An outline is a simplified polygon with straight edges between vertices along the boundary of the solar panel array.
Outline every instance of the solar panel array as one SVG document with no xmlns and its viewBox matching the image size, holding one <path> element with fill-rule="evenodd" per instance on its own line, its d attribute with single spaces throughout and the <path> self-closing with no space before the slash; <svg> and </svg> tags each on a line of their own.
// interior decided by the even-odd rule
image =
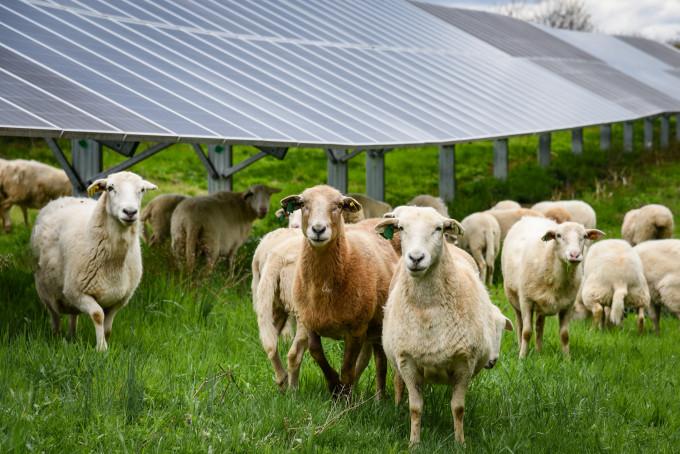
<svg viewBox="0 0 680 454">
<path fill-rule="evenodd" d="M 0 134 L 57 136 L 105 139 L 244 143 L 253 145 L 369 147 L 448 143 L 523 134 L 622 121 L 664 111 L 680 111 L 676 98 L 583 48 L 530 25 L 496 16 L 429 7 L 400 0 L 390 2 L 359 0 L 197 0 L 182 2 L 166 0 L 4 0 L 0 5 Z M 667 62 L 674 55 L 655 49 L 652 58 L 669 67 L 656 72 L 675 78 Z M 625 44 L 632 50 L 649 44 Z"/>
</svg>

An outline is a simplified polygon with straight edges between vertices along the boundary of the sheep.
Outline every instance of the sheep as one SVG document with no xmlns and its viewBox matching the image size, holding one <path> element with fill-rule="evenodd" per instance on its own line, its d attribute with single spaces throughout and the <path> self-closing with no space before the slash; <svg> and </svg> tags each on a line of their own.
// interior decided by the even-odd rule
<svg viewBox="0 0 680 454">
<path fill-rule="evenodd" d="M 346 229 L 341 215 L 343 211 L 357 212 L 362 208 L 357 201 L 326 185 L 321 185 L 307 189 L 300 194 L 288 196 L 281 201 L 281 205 L 289 212 L 302 208 L 302 232 L 305 237 L 297 261 L 293 289 L 293 295 L 299 319 L 309 333 L 309 351 L 323 373 L 332 396 L 349 395 L 356 380 L 355 364 L 364 343 L 372 344 L 376 363 L 377 389 L 379 398 L 383 395 L 386 375 L 386 360 L 381 344 L 382 312 L 397 257 L 390 243 L 382 240 L 376 241 L 375 233 L 362 228 Z M 325 356 L 321 342 L 321 336 L 344 340 L 344 356 L 340 376 L 330 365 Z"/>
<path fill-rule="evenodd" d="M 680 271 L 678 267 L 680 260 L 680 240 L 670 239 L 654 240 L 642 242 L 633 248 L 638 254 L 641 260 L 651 299 L 649 313 L 655 332 L 658 336 L 660 332 L 660 319 L 662 306 L 664 306 L 680 320 Z"/>
<path fill-rule="evenodd" d="M 674 226 L 674 221 L 672 212 L 667 207 L 657 204 L 649 204 L 638 209 L 630 210 L 625 214 L 621 230 L 622 238 L 634 246 L 644 241 L 655 239 L 667 239 L 672 237 Z"/>
<path fill-rule="evenodd" d="M 456 244 L 461 248 L 471 254 L 478 268 L 482 281 L 491 287 L 493 279 L 496 258 L 500 250 L 500 242 L 501 232 L 500 227 L 495 217 L 488 213 L 481 212 L 472 214 L 463 219 L 461 223 L 465 231 L 464 235 L 456 237 Z"/>
<path fill-rule="evenodd" d="M 546 316 L 558 314 L 559 318 L 560 335 L 563 352 L 569 355 L 569 344 L 568 325 L 582 277 L 582 269 L 581 265 L 586 240 L 598 239 L 605 234 L 597 229 L 585 229 L 580 223 L 568 222 L 560 224 L 544 218 L 525 217 L 515 224 L 507 235 L 502 251 L 502 266 L 505 293 L 516 314 L 520 352 L 520 359 L 526 357 L 532 333 L 533 313 L 537 313 L 536 326 L 536 351 L 541 352 L 544 321 Z"/>
<path fill-rule="evenodd" d="M 519 209 L 497 210 L 488 210 L 485 212 L 496 218 L 501 230 L 501 241 L 503 242 L 512 226 L 521 219 L 526 216 L 543 218 L 545 216 L 541 213 L 530 209 L 521 208 Z"/>
<path fill-rule="evenodd" d="M 624 314 L 624 305 L 637 309 L 638 315 L 637 323 L 638 327 L 638 332 L 642 333 L 644 322 L 644 312 L 649 306 L 650 296 L 641 261 L 638 255 L 625 240 L 612 239 L 598 242 L 589 249 L 584 262 L 584 274 L 577 302 L 582 302 L 586 309 L 593 313 L 593 322 L 602 329 L 606 320 L 616 325 L 620 325 Z M 605 306 L 604 312 L 607 316 L 603 317 L 603 306 Z"/>
<path fill-rule="evenodd" d="M 441 198 L 423 194 L 415 197 L 407 203 L 407 206 L 430 207 L 434 208 L 435 210 L 443 216 L 448 217 L 448 209 L 445 203 Z"/>
<path fill-rule="evenodd" d="M 346 195 L 353 198 L 363 207 L 358 213 L 342 213 L 345 215 L 345 222 L 355 223 L 361 221 L 362 219 L 375 218 L 380 218 L 385 214 L 392 211 L 392 207 L 386 203 L 372 198 L 364 194 L 356 193 L 350 193 Z M 352 214 L 352 218 L 348 220 L 346 216 Z"/>
<path fill-rule="evenodd" d="M 5 232 L 10 233 L 12 226 L 10 216 L 10 210 L 13 205 L 18 205 L 21 209 L 25 226 L 29 227 L 28 208 L 40 209 L 46 205 L 49 201 L 72 194 L 72 186 L 64 171 L 33 160 L 8 160 L 0 159 L 0 214 L 2 218 Z"/>
<path fill-rule="evenodd" d="M 188 198 L 188 196 L 179 194 L 164 194 L 156 197 L 142 210 L 140 221 L 144 227 L 142 233 L 144 240 L 151 246 L 159 245 L 165 242 L 166 239 L 170 237 L 171 220 L 173 212 L 179 203 Z M 147 228 L 147 222 L 151 225 L 153 232 L 150 237 Z"/>
<path fill-rule="evenodd" d="M 493 210 L 498 210 L 519 209 L 523 207 L 517 202 L 512 200 L 504 200 L 499 202 L 490 209 Z"/>
<path fill-rule="evenodd" d="M 409 207 L 402 210 L 393 218 L 384 219 L 375 229 L 383 234 L 398 230 L 401 237 L 402 255 L 393 278 L 384 316 L 383 337 L 384 350 L 395 371 L 395 402 L 400 403 L 405 382 L 408 392 L 411 422 L 410 444 L 414 445 L 420 441 L 420 425 L 423 406 L 422 385 L 428 382 L 453 385 L 451 408 L 454 419 L 455 437 L 459 443 L 464 443 L 463 423 L 465 395 L 471 379 L 483 368 L 492 368 L 498 359 L 503 329 L 512 330 L 512 324 L 491 301 L 481 280 L 471 268 L 455 259 L 446 245 L 443 234 L 448 233 L 459 235 L 464 229 L 457 221 L 443 217 L 432 208 Z"/>
<path fill-rule="evenodd" d="M 40 299 L 50 313 L 54 334 L 60 333 L 60 314 L 70 314 L 69 334 L 72 338 L 75 334 L 78 314 L 85 313 L 89 315 L 95 327 L 97 351 L 107 350 L 115 313 L 128 304 L 142 277 L 142 264 L 140 247 L 138 214 L 143 193 L 157 187 L 132 172 L 119 172 L 95 181 L 88 187 L 88 195 L 103 192 L 99 200 L 69 197 L 61 198 L 47 204 L 39 213 L 31 237 L 31 246 L 36 263 L 35 284 Z"/>
<path fill-rule="evenodd" d="M 282 208 L 276 209 L 275 216 L 280 220 L 287 219 L 288 223 L 288 228 L 292 228 L 296 229 L 300 228 L 301 224 L 301 210 L 296 210 L 292 213 L 288 213 Z"/>
<path fill-rule="evenodd" d="M 280 192 L 280 189 L 257 184 L 250 187 L 244 192 L 221 191 L 210 195 L 187 198 L 179 203 L 172 214 L 171 223 L 171 245 L 176 259 L 181 263 L 183 256 L 186 268 L 190 273 L 195 267 L 197 255 L 202 252 L 206 258 L 206 271 L 210 272 L 220 256 L 224 256 L 230 261 L 240 246 L 245 242 L 256 219 L 265 217 L 268 211 L 271 194 Z"/>
<path fill-rule="evenodd" d="M 596 218 L 596 214 L 593 208 L 585 202 L 580 200 L 564 200 L 560 201 L 545 201 L 536 204 L 530 209 L 544 213 L 551 208 L 556 207 L 560 207 L 564 209 L 569 213 L 571 218 L 570 221 L 579 223 L 588 229 L 595 229 L 597 225 Z"/>
<path fill-rule="evenodd" d="M 571 214 L 567 210 L 562 207 L 558 206 L 553 206 L 543 211 L 543 215 L 548 219 L 552 220 L 559 224 L 564 222 L 571 221 Z"/>
</svg>

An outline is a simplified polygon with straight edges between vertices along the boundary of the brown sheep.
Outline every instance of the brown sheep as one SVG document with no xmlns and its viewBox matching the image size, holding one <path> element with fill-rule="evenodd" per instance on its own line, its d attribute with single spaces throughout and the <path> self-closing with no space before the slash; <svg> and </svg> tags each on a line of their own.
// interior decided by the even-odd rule
<svg viewBox="0 0 680 454">
<path fill-rule="evenodd" d="M 289 196 L 281 200 L 281 205 L 289 212 L 302 208 L 302 231 L 305 237 L 297 262 L 293 294 L 300 321 L 309 332 L 309 351 L 323 372 L 329 389 L 334 396 L 349 395 L 356 381 L 356 369 L 357 359 L 364 343 L 372 343 L 376 364 L 378 397 L 384 393 L 387 364 L 381 342 L 383 307 L 387 299 L 390 282 L 398 258 L 389 242 L 363 228 L 347 229 L 341 215 L 343 211 L 357 212 L 362 208 L 354 198 L 344 196 L 331 186 L 321 185 L 305 190 L 302 194 Z M 321 342 L 321 336 L 344 340 L 344 355 L 340 376 L 328 363 Z"/>
<path fill-rule="evenodd" d="M 144 227 L 142 234 L 145 241 L 152 246 L 162 244 L 166 239 L 170 237 L 171 219 L 174 211 L 178 204 L 187 198 L 188 196 L 177 194 L 164 194 L 156 197 L 148 203 L 142 212 L 140 220 Z M 153 232 L 150 237 L 147 227 L 147 223 L 151 225 Z"/>
</svg>

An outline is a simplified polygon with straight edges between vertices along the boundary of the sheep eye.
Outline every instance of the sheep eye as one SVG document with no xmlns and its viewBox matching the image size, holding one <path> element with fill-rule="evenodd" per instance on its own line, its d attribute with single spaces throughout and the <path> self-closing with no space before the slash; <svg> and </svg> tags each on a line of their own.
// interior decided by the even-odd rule
<svg viewBox="0 0 680 454">
<path fill-rule="evenodd" d="M 440 226 L 439 226 L 435 228 L 435 231 L 439 232 L 442 231 L 442 227 Z"/>
<path fill-rule="evenodd" d="M 561 239 L 562 237 L 562 235 L 561 234 L 557 234 L 556 237 L 557 239 Z"/>
<path fill-rule="evenodd" d="M 588 239 L 588 235 L 586 233 L 583 237 L 584 239 Z"/>
<path fill-rule="evenodd" d="M 114 187 L 111 185 L 110 185 L 106 187 L 107 192 L 109 192 L 114 191 Z"/>
</svg>

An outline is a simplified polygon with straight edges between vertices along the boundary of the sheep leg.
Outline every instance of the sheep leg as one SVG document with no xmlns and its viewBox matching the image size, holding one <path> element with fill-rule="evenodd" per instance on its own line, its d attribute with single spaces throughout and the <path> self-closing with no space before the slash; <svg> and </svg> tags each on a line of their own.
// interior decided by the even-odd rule
<svg viewBox="0 0 680 454">
<path fill-rule="evenodd" d="M 487 268 L 484 259 L 480 250 L 474 250 L 473 257 L 478 267 L 480 275 L 481 281 L 485 283 L 487 282 Z"/>
<path fill-rule="evenodd" d="M 538 354 L 542 351 L 543 337 L 544 328 L 545 320 L 545 315 L 537 313 L 536 320 L 536 350 Z"/>
<path fill-rule="evenodd" d="M 559 331 L 562 348 L 564 354 L 568 357 L 570 352 L 569 349 L 569 338 L 568 327 L 571 314 L 569 310 L 564 310 L 566 311 L 559 312 Z"/>
<path fill-rule="evenodd" d="M 358 382 L 361 376 L 370 362 L 371 355 L 373 351 L 373 346 L 370 342 L 365 342 L 362 347 L 356 363 L 355 372 L 356 381 Z"/>
<path fill-rule="evenodd" d="M 7 233 L 11 233 L 12 226 L 10 214 L 11 205 L 7 206 L 6 204 L 0 204 L 0 211 L 2 215 L 4 231 Z"/>
<path fill-rule="evenodd" d="M 309 350 L 312 357 L 321 369 L 327 383 L 330 392 L 332 392 L 339 387 L 340 381 L 339 376 L 336 371 L 332 368 L 328 362 L 323 349 L 320 336 L 314 332 L 309 332 Z"/>
<path fill-rule="evenodd" d="M 451 402 L 451 409 L 454 420 L 454 426 L 455 438 L 458 443 L 464 444 L 464 415 L 465 397 L 469 383 L 470 378 L 468 373 L 463 372 L 455 375 L 455 380 L 453 384 L 453 390 Z"/>
<path fill-rule="evenodd" d="M 649 315 L 652 321 L 654 328 L 655 333 L 658 337 L 660 334 L 660 321 L 661 309 L 661 305 L 657 304 L 650 304 Z"/>
<path fill-rule="evenodd" d="M 411 426 L 410 429 L 410 446 L 414 446 L 420 442 L 421 423 L 423 404 L 423 399 L 420 390 L 420 386 L 422 382 L 422 377 L 412 360 L 403 357 L 398 360 L 399 374 L 402 378 L 408 390 L 410 417 Z"/>
<path fill-rule="evenodd" d="M 609 306 L 605 306 L 604 309 L 604 315 L 603 328 L 606 327 L 611 327 L 612 323 L 611 322 L 611 309 Z"/>
<path fill-rule="evenodd" d="M 385 389 L 387 370 L 387 359 L 384 350 L 380 341 L 373 344 L 373 350 L 376 367 L 376 383 L 377 399 L 382 400 L 385 396 Z"/>
<path fill-rule="evenodd" d="M 592 311 L 593 317 L 593 329 L 598 328 L 602 330 L 604 326 L 603 309 L 602 305 L 598 303 L 594 303 L 592 307 L 593 307 Z"/>
<path fill-rule="evenodd" d="M 492 287 L 493 285 L 493 279 L 495 271 L 495 265 L 494 261 L 490 261 L 487 265 L 487 267 L 486 282 L 488 287 Z"/>
<path fill-rule="evenodd" d="M 405 384 L 404 381 L 398 371 L 399 370 L 394 370 L 393 383 L 395 394 L 395 405 L 399 405 L 403 397 L 403 393 Z"/>
<path fill-rule="evenodd" d="M 299 385 L 299 372 L 304 353 L 307 348 L 309 341 L 308 331 L 306 329 L 301 323 L 298 323 L 297 328 L 293 342 L 287 356 L 288 364 L 288 384 L 290 389 L 294 391 L 298 389 Z"/>
<path fill-rule="evenodd" d="M 523 358 L 527 357 L 529 344 L 532 336 L 533 316 L 533 306 L 532 302 L 522 297 L 520 300 L 520 304 L 522 320 L 522 336 L 519 357 Z"/>
<path fill-rule="evenodd" d="M 117 306 L 109 308 L 105 313 L 104 326 L 104 332 L 107 343 L 111 334 L 113 321 L 117 313 L 121 308 L 125 306 L 127 302 Z"/>
<path fill-rule="evenodd" d="M 108 347 L 107 344 L 104 331 L 104 323 L 105 317 L 104 312 L 100 305 L 90 296 L 81 294 L 76 298 L 72 300 L 77 309 L 84 313 L 87 313 L 90 317 L 94 325 L 96 337 L 96 347 L 97 351 L 106 351 Z"/>
<path fill-rule="evenodd" d="M 46 304 L 45 306 L 46 306 L 51 317 L 51 323 L 52 331 L 53 335 L 57 336 L 60 334 L 61 328 L 61 323 L 60 314 L 53 310 L 50 306 Z"/>
<path fill-rule="evenodd" d="M 356 376 L 355 372 L 357 360 L 362 347 L 366 342 L 365 336 L 358 336 L 346 335 L 344 341 L 344 347 L 343 362 L 340 375 L 340 387 L 334 391 L 334 395 L 349 395 L 355 382 Z"/>
<path fill-rule="evenodd" d="M 644 329 L 644 321 L 645 317 L 644 313 L 645 313 L 643 306 L 638 309 L 637 326 L 638 334 L 642 334 Z"/>
<path fill-rule="evenodd" d="M 20 206 L 22 213 L 25 226 L 28 227 L 30 226 L 29 223 L 27 207 L 23 206 Z"/>
<path fill-rule="evenodd" d="M 522 315 L 520 310 L 513 307 L 514 310 L 516 315 L 516 326 L 518 345 L 521 346 L 522 342 L 522 334 L 523 330 Z"/>
<path fill-rule="evenodd" d="M 77 327 L 78 318 L 78 314 L 72 314 L 70 315 L 69 324 L 69 338 L 74 340 L 75 336 Z"/>
</svg>

